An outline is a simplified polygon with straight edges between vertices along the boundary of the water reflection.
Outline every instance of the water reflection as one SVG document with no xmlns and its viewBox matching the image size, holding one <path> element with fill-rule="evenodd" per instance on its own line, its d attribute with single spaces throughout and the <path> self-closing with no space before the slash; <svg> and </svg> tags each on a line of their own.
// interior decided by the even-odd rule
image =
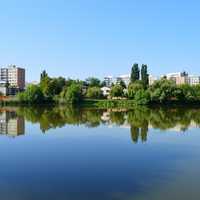
<svg viewBox="0 0 200 200">
<path fill-rule="evenodd" d="M 24 117 L 20 116 L 19 117 L 15 111 L 1 110 L 0 111 L 0 134 L 5 135 L 11 136 L 13 137 L 17 136 L 24 135 L 25 125 Z"/>
<path fill-rule="evenodd" d="M 147 137 L 149 128 L 164 130 L 172 129 L 181 132 L 186 131 L 190 127 L 196 127 L 200 125 L 200 109 L 194 108 L 183 108 L 170 108 L 172 109 L 164 108 L 158 108 L 154 109 L 146 108 L 138 108 L 130 111 L 124 110 L 107 110 L 85 109 L 77 109 L 69 107 L 48 107 L 44 108 L 32 107 L 18 107 L 20 108 L 5 109 L 0 111 L 0 134 L 6 134 L 15 136 L 19 135 L 24 134 L 24 119 L 33 123 L 39 123 L 41 131 L 44 133 L 53 128 L 60 128 L 66 125 L 83 125 L 89 128 L 97 127 L 101 125 L 118 126 L 123 127 L 130 128 L 131 138 L 134 143 L 137 143 L 139 139 L 143 142 L 147 141 Z"/>
<path fill-rule="evenodd" d="M 143 142 L 147 141 L 147 137 L 149 128 L 164 130 L 168 130 L 170 129 L 175 131 L 182 132 L 186 131 L 190 127 L 198 127 L 200 124 L 200 109 L 194 108 L 183 108 L 172 108 L 170 109 L 166 108 L 162 108 L 152 109 L 144 107 L 131 110 L 107 110 L 85 109 L 77 109 L 69 107 L 48 107 L 44 108 L 32 107 L 17 107 L 19 108 L 4 109 L 0 111 L 0 133 L 13 136 L 23 135 L 25 127 L 25 120 L 34 123 L 39 123 L 41 131 L 44 133 L 53 128 L 60 128 L 66 125 L 83 125 L 89 128 L 97 127 L 101 125 L 118 126 L 123 127 L 130 128 L 131 138 L 134 143 L 137 143 L 139 139 Z"/>
</svg>

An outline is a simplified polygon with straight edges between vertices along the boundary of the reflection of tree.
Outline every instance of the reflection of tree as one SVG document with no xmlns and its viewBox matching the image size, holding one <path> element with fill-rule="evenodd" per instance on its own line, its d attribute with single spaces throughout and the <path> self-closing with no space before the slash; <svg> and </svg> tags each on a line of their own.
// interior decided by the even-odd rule
<svg viewBox="0 0 200 200">
<path fill-rule="evenodd" d="M 123 112 L 111 112 L 110 115 L 110 119 L 112 123 L 116 123 L 118 125 L 123 125 L 125 122 L 125 113 Z"/>
<path fill-rule="evenodd" d="M 142 128 L 141 126 L 141 138 L 142 142 L 146 142 L 147 140 L 148 127 L 148 123 L 146 120 L 144 124 Z"/>
<path fill-rule="evenodd" d="M 118 125 L 129 124 L 131 128 L 131 136 L 133 141 L 137 142 L 140 137 L 144 143 L 147 139 L 148 129 L 150 124 L 154 128 L 165 130 L 172 128 L 174 128 L 178 125 L 180 131 L 184 131 L 188 129 L 192 122 L 200 126 L 200 108 L 180 108 L 182 107 L 174 108 L 156 108 L 152 109 L 145 107 L 137 107 L 132 110 L 128 111 L 124 111 L 112 110 L 113 111 L 106 110 L 108 114 L 108 119 L 105 119 L 107 123 L 116 124 Z M 102 118 L 103 113 L 105 113 L 105 110 L 91 109 L 85 109 L 75 108 L 68 106 L 63 107 L 61 106 L 54 107 L 21 107 L 16 109 L 19 116 L 25 117 L 26 120 L 35 123 L 39 123 L 40 127 L 43 132 L 53 128 L 62 127 L 67 124 L 78 125 L 84 125 L 88 127 L 96 127 L 105 122 Z"/>
<path fill-rule="evenodd" d="M 136 143 L 138 142 L 139 134 L 139 128 L 134 126 L 131 126 L 131 137 L 133 142 Z"/>
</svg>

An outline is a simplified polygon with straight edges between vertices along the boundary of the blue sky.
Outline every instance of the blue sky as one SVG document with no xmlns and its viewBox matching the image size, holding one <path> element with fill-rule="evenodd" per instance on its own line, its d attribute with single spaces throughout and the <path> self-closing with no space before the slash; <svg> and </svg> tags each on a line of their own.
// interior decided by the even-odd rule
<svg viewBox="0 0 200 200">
<path fill-rule="evenodd" d="M 4 66 L 8 64 L 15 64 L 26 68 L 27 72 L 27 80 L 31 81 L 39 79 L 39 74 L 42 69 L 46 69 L 51 76 L 61 76 L 84 79 L 90 76 L 102 77 L 106 75 L 116 75 L 129 73 L 132 65 L 135 62 L 148 64 L 150 73 L 157 75 L 165 73 L 186 70 L 191 73 L 196 74 L 200 74 L 200 58 L 199 54 L 200 50 L 200 1 L 194 0 L 187 1 L 185 0 L 119 0 L 50 0 L 7 0 L 1 2 L 0 11 L 0 22 L 1 26 L 0 37 L 0 66 Z"/>
</svg>

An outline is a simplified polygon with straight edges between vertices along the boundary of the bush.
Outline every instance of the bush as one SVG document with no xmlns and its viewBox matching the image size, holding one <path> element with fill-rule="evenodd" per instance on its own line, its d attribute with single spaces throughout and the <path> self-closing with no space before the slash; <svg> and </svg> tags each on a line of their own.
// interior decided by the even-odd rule
<svg viewBox="0 0 200 200">
<path fill-rule="evenodd" d="M 137 91 L 143 89 L 143 84 L 138 81 L 138 82 L 133 83 L 129 84 L 128 89 L 128 98 L 130 99 L 134 99 L 134 97 Z"/>
<path fill-rule="evenodd" d="M 112 86 L 110 93 L 111 97 L 123 97 L 124 96 L 123 87 L 120 85 L 116 85 Z"/>
<path fill-rule="evenodd" d="M 76 84 L 74 83 L 71 85 L 66 89 L 65 90 L 64 99 L 65 97 L 66 102 L 73 104 L 80 102 L 82 99 L 82 89 L 80 84 Z"/>
<path fill-rule="evenodd" d="M 45 99 L 40 87 L 36 85 L 32 85 L 28 86 L 28 87 L 25 92 L 19 93 L 18 96 L 19 101 L 23 102 L 32 103 L 30 104 L 39 103 L 43 103 L 41 102 L 45 101 Z"/>
<path fill-rule="evenodd" d="M 135 104 L 140 105 L 145 105 L 149 104 L 150 100 L 150 95 L 148 91 L 146 90 L 140 90 L 138 91 L 137 91 L 134 98 Z"/>
<path fill-rule="evenodd" d="M 88 88 L 86 96 L 89 98 L 92 98 L 97 99 L 101 98 L 102 94 L 101 89 L 98 87 L 92 87 Z"/>
<path fill-rule="evenodd" d="M 177 101 L 176 93 L 177 89 L 176 85 L 174 81 L 169 80 L 162 78 L 164 79 L 158 80 L 160 81 L 155 81 L 155 83 L 154 84 L 150 86 L 149 90 L 150 92 L 151 100 L 155 102 L 160 102 L 162 103 L 168 101 L 174 100 L 176 99 Z"/>
</svg>

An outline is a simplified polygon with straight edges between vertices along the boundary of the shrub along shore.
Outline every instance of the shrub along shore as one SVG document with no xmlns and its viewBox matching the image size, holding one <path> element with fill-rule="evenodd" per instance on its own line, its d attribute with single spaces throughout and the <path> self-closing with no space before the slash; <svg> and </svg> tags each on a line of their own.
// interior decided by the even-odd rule
<svg viewBox="0 0 200 200">
<path fill-rule="evenodd" d="M 134 64 L 131 71 L 131 79 L 129 85 L 126 85 L 122 80 L 114 84 L 110 87 L 110 91 L 108 95 L 103 95 L 102 88 L 106 86 L 105 82 L 93 77 L 88 78 L 84 81 L 78 80 L 66 79 L 62 77 L 54 78 L 49 77 L 46 71 L 42 71 L 40 79 L 40 83 L 36 85 L 29 85 L 24 92 L 18 94 L 16 97 L 5 100 L 1 100 L 1 105 L 40 105 L 44 104 L 57 105 L 61 104 L 102 108 L 131 108 L 137 105 L 200 105 L 200 85 L 192 85 L 186 84 L 178 85 L 172 80 L 167 80 L 164 76 L 162 79 L 155 81 L 151 86 L 149 83 L 147 69 L 147 65 L 142 65 L 141 71 L 138 64 Z"/>
</svg>

